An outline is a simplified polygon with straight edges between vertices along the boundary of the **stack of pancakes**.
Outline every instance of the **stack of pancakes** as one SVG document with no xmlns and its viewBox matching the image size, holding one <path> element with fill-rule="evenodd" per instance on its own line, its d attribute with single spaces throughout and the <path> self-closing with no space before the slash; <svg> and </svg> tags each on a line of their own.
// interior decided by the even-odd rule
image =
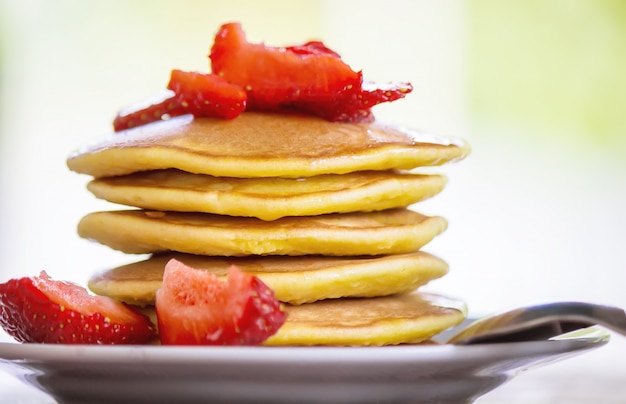
<svg viewBox="0 0 626 404">
<path fill-rule="evenodd" d="M 230 264 L 261 278 L 284 304 L 289 317 L 279 332 L 268 340 L 267 345 L 379 345 L 420 342 L 462 321 L 466 312 L 461 302 L 415 291 L 420 286 L 447 273 L 447 262 L 420 249 L 448 226 L 443 217 L 426 216 L 407 208 L 442 191 L 447 179 L 438 174 L 417 174 L 412 168 L 438 165 L 464 158 L 470 151 L 464 142 L 431 137 L 412 131 L 379 123 L 332 123 L 312 116 L 247 112 L 232 120 L 183 116 L 123 131 L 74 153 L 68 160 L 69 169 L 95 177 L 87 186 L 96 197 L 133 208 L 87 214 L 78 225 L 79 235 L 129 254 L 151 254 L 147 259 L 95 274 L 88 283 L 93 292 L 143 307 L 153 305 L 166 262 L 173 257 L 188 265 L 224 276 Z"/>
</svg>

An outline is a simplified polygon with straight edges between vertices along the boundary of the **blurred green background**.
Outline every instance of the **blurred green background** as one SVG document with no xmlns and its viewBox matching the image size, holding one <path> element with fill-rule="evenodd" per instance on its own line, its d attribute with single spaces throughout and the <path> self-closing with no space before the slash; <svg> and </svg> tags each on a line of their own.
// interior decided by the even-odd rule
<svg viewBox="0 0 626 404">
<path fill-rule="evenodd" d="M 622 158 L 626 156 L 626 42 L 626 2 L 619 0 L 516 0 L 510 1 L 474 0 L 468 2 L 469 44 L 470 87 L 468 104 L 473 122 L 480 127 L 486 125 L 515 127 L 528 133 L 528 142 L 536 141 L 536 136 L 556 138 L 566 147 L 573 147 L 594 152 L 617 153 Z"/>
</svg>

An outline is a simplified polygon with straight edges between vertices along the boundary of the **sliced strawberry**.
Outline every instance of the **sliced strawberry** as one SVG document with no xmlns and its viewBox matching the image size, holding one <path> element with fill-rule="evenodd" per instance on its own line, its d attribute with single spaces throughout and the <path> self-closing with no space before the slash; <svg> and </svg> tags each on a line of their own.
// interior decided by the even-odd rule
<svg viewBox="0 0 626 404">
<path fill-rule="evenodd" d="M 376 105 L 383 102 L 390 102 L 402 98 L 413 90 L 410 83 L 391 83 L 382 86 L 369 82 L 364 82 L 361 88 L 355 88 L 345 91 L 341 96 L 330 102 L 309 101 L 305 102 L 300 102 L 297 107 L 298 109 L 321 117 L 330 121 L 353 122 L 368 122 L 374 119 L 371 108 Z"/>
<path fill-rule="evenodd" d="M 222 26 L 217 33 L 210 54 L 212 73 L 187 72 L 173 69 L 168 87 L 172 91 L 139 107 L 133 107 L 120 112 L 114 122 L 114 129 L 118 131 L 183 114 L 190 113 L 197 117 L 213 117 L 233 119 L 246 109 L 253 111 L 270 111 L 293 110 L 319 116 L 330 121 L 364 122 L 373 120 L 371 108 L 379 103 L 397 100 L 413 90 L 409 83 L 399 83 L 380 86 L 363 82 L 362 74 L 353 70 L 341 59 L 340 55 L 319 41 L 312 41 L 299 45 L 284 47 L 272 47 L 259 43 L 249 43 L 239 23 L 230 23 Z"/>
<path fill-rule="evenodd" d="M 176 93 L 176 99 L 181 106 L 188 112 L 198 117 L 215 117 L 227 119 L 233 119 L 239 115 L 246 107 L 246 93 L 241 86 L 231 84 L 221 77 L 215 74 L 207 74 L 195 72 L 187 72 L 175 69 L 171 71 L 171 76 L 168 88 Z"/>
<path fill-rule="evenodd" d="M 339 54 L 326 46 L 323 42 L 319 41 L 310 41 L 300 45 L 289 46 L 285 49 L 296 54 L 309 55 L 321 55 L 319 54 L 329 55 L 337 58 L 341 58 Z"/>
<path fill-rule="evenodd" d="M 275 333 L 285 321 L 286 314 L 281 308 L 280 304 L 274 297 L 273 291 L 258 278 L 245 273 L 233 266 L 229 269 L 227 280 L 223 282 L 213 274 L 192 268 L 176 260 L 170 260 L 165 267 L 162 287 L 156 292 L 156 307 L 161 343 L 172 345 L 258 345 Z"/>
<path fill-rule="evenodd" d="M 370 108 L 380 103 L 398 100 L 413 90 L 410 84 L 404 83 L 387 85 L 379 87 L 371 83 L 364 84 L 361 72 L 353 71 L 341 58 L 337 53 L 318 41 L 313 41 L 300 45 L 285 47 L 273 47 L 248 42 L 239 23 L 224 24 L 217 33 L 210 55 L 212 70 L 230 82 L 244 87 L 248 94 L 248 109 L 262 111 L 284 109 L 291 109 L 316 115 L 332 121 L 362 122 L 374 119 Z"/>
<path fill-rule="evenodd" d="M 120 111 L 113 121 L 113 125 L 115 132 L 120 131 L 143 125 L 149 123 L 188 113 L 179 103 L 174 92 L 169 90 L 166 90 L 139 104 L 130 106 Z"/>
<path fill-rule="evenodd" d="M 113 125 L 115 132 L 189 113 L 197 117 L 215 117 L 227 119 L 232 119 L 238 116 L 246 107 L 246 93 L 240 86 L 230 84 L 217 75 L 183 71 L 174 69 L 171 73 L 168 89 L 141 103 L 126 108 L 118 113 L 114 120 Z"/>
<path fill-rule="evenodd" d="M 239 23 L 230 23 L 222 26 L 216 36 L 210 54 L 212 71 L 226 79 L 230 83 L 237 84 L 244 88 L 248 94 L 248 108 L 256 110 L 270 110 L 288 106 L 299 100 L 320 100 L 325 99 L 329 101 L 347 89 L 361 86 L 361 76 L 340 59 L 337 54 L 319 45 L 309 45 L 307 51 L 301 51 L 306 45 L 300 48 L 269 47 L 262 44 L 249 43 Z"/>
<path fill-rule="evenodd" d="M 90 295 L 84 287 L 71 283 L 52 280 L 43 270 L 39 276 L 14 279 L 0 285 L 0 323 L 7 333 L 20 342 L 37 343 L 96 344 L 143 344 L 153 338 L 156 332 L 155 328 L 148 318 L 127 306 L 111 298 Z"/>
</svg>

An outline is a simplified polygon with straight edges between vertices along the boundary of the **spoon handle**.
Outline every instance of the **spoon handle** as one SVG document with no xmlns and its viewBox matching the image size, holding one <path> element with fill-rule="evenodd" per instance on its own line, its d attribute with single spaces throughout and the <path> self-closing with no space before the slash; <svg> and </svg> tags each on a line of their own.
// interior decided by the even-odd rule
<svg viewBox="0 0 626 404">
<path fill-rule="evenodd" d="M 598 324 L 607 328 L 624 336 L 626 336 L 626 311 L 617 307 L 596 305 L 594 313 L 594 318 Z"/>
<path fill-rule="evenodd" d="M 448 340 L 448 343 L 465 345 L 483 343 L 530 341 L 545 340 L 569 332 L 595 325 L 600 325 L 620 334 L 626 336 L 626 313 L 623 309 L 615 307 L 581 302 L 557 302 L 546 304 L 519 308 L 485 317 L 474 322 Z"/>
</svg>

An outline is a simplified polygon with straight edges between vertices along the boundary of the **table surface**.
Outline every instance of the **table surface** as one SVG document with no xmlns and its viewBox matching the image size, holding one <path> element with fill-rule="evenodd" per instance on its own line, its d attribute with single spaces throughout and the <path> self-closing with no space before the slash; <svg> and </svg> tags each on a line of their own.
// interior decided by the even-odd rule
<svg viewBox="0 0 626 404">
<path fill-rule="evenodd" d="M 504 385 L 476 400 L 475 404 L 515 404 L 519 403 L 550 404 L 569 403 L 567 404 L 586 403 L 619 404 L 626 403 L 626 338 L 614 334 L 610 343 L 605 346 L 566 360 L 522 373 Z M 27 404 L 41 404 L 56 403 L 49 396 L 25 384 L 16 378 L 0 370 L 0 402 Z"/>
</svg>

